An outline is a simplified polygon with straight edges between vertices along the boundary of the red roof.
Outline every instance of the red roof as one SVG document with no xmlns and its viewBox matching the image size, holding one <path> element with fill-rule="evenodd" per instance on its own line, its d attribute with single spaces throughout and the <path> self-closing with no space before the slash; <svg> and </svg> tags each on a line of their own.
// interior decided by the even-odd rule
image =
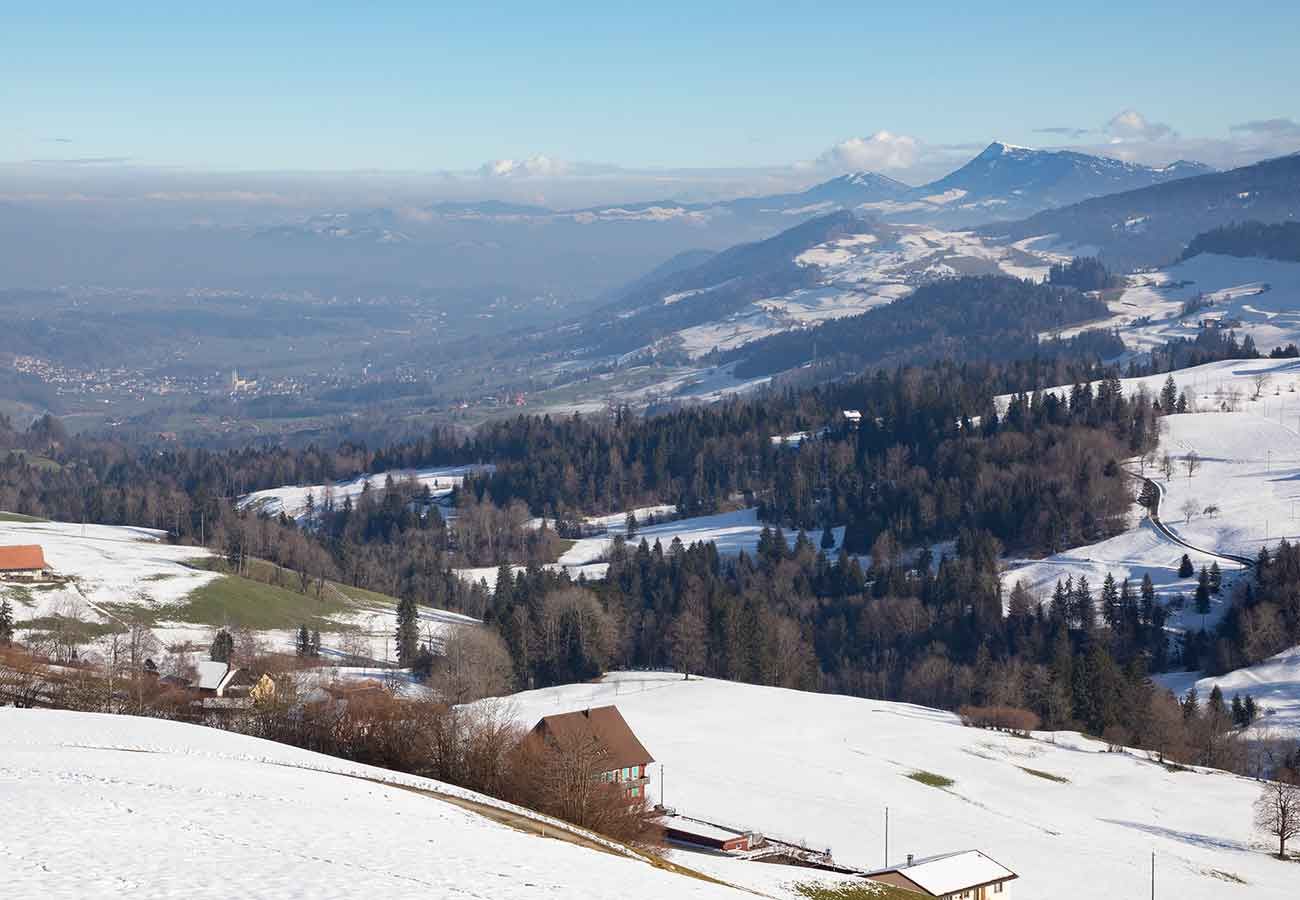
<svg viewBox="0 0 1300 900">
<path fill-rule="evenodd" d="M 38 545 L 17 545 L 13 546 L 0 546 L 0 571 L 16 571 L 39 570 L 46 568 L 42 547 Z"/>
</svg>

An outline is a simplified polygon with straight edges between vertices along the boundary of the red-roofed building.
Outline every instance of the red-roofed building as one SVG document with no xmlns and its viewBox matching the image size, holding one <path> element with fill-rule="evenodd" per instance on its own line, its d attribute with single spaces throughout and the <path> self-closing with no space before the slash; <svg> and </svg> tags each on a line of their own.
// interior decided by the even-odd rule
<svg viewBox="0 0 1300 900">
<path fill-rule="evenodd" d="M 37 580 L 50 575 L 49 569 L 44 558 L 42 546 L 37 545 L 15 545 L 11 546 L 0 546 L 0 579 L 23 581 Z"/>
</svg>

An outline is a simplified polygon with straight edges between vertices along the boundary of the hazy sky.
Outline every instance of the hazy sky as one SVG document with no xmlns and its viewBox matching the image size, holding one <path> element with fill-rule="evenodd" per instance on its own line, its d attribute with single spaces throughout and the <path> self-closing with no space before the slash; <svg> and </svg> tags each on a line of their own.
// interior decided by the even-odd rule
<svg viewBox="0 0 1300 900">
<path fill-rule="evenodd" d="M 1235 4 L 1140 2 L 1124 4 L 976 3 L 684 3 L 668 0 L 627 9 L 608 3 L 458 5 L 293 3 L 117 4 L 75 1 L 57 4 L 59 15 L 36 11 L 54 4 L 7 4 L 0 16 L 0 157 L 10 173 L 56 167 L 180 169 L 191 172 L 348 171 L 451 173 L 482 179 L 572 178 L 664 175 L 665 195 L 679 189 L 682 170 L 714 170 L 702 180 L 724 191 L 735 173 L 810 181 L 823 172 L 872 167 L 913 183 L 931 177 L 994 138 L 1035 146 L 1077 145 L 1154 163 L 1190 155 L 1220 166 L 1300 148 L 1295 52 L 1300 36 L 1300 4 L 1263 0 L 1243 15 Z"/>
</svg>

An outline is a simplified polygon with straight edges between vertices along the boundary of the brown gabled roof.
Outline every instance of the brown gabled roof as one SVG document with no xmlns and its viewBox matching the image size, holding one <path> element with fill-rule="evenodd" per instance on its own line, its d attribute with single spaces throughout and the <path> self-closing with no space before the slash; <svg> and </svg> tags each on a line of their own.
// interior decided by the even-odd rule
<svg viewBox="0 0 1300 900">
<path fill-rule="evenodd" d="M 0 546 L 0 571 L 15 571 L 44 569 L 46 565 L 41 545 L 16 545 L 14 546 Z"/>
<path fill-rule="evenodd" d="M 600 743 L 608 754 L 609 769 L 643 766 L 653 762 L 653 758 L 632 731 L 616 707 L 606 706 L 581 711 L 543 717 L 534 728 L 534 732 L 541 732 L 561 746 L 577 746 L 594 740 Z"/>
</svg>

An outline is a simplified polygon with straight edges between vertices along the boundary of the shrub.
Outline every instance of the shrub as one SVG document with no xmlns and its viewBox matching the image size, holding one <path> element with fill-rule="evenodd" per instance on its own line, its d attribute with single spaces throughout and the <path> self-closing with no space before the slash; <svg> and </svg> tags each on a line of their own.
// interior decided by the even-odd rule
<svg viewBox="0 0 1300 900">
<path fill-rule="evenodd" d="M 1004 731 L 1020 735 L 1025 735 L 1039 728 L 1041 723 L 1039 716 L 1032 711 L 1017 707 L 997 705 L 993 706 L 963 706 L 959 708 L 959 715 L 963 723 L 968 726 Z"/>
</svg>

